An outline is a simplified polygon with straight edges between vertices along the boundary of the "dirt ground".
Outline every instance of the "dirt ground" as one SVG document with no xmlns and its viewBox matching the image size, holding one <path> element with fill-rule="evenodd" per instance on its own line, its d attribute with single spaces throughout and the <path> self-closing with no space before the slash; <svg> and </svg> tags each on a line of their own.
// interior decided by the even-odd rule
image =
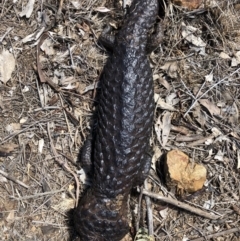
<svg viewBox="0 0 240 241">
<path fill-rule="evenodd" d="M 98 38 L 106 24 L 110 23 L 114 27 L 119 27 L 123 15 L 121 9 L 122 2 L 118 1 L 114 4 L 106 0 L 81 0 L 48 1 L 20 0 L 12 1 L 2 0 L 0 7 L 0 132 L 0 240 L 78 240 L 73 227 L 72 215 L 74 207 L 88 180 L 77 163 L 79 151 L 85 140 L 92 125 L 91 120 L 95 109 L 94 100 L 100 75 L 109 53 L 98 42 Z M 155 240 L 193 240 L 197 241 L 204 240 L 240 240 L 240 116 L 240 2 L 235 0 L 219 1 L 209 0 L 198 6 L 187 8 L 175 4 L 183 4 L 189 1 L 161 2 L 160 17 L 164 24 L 164 37 L 162 43 L 149 57 L 153 72 L 156 108 L 151 143 L 153 152 L 152 169 L 145 188 L 158 196 L 150 199 L 144 197 L 139 207 L 139 192 L 134 190 L 130 200 L 131 214 L 129 218 L 131 228 L 126 240 L 153 240 L 146 234 L 140 234 L 144 227 L 150 230 L 152 225 Z M 164 154 L 176 148 L 189 156 L 191 164 L 201 164 L 207 169 L 207 178 L 202 189 L 189 194 L 183 186 L 179 195 L 179 188 L 167 187 L 163 177 L 163 169 L 157 160 Z M 160 197 L 169 197 L 175 203 L 156 199 Z M 210 217 L 194 212 L 193 208 L 199 209 Z M 191 209 L 187 209 L 175 202 L 179 200 Z M 153 219 L 147 219 L 146 210 L 153 215 Z"/>
</svg>

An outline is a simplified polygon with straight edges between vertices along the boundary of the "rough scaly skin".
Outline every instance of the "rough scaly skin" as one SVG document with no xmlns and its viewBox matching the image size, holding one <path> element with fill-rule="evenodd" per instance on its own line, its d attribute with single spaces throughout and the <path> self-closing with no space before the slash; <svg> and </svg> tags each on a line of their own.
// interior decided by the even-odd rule
<svg viewBox="0 0 240 241">
<path fill-rule="evenodd" d="M 134 0 L 127 15 L 122 28 L 115 38 L 112 55 L 109 59 L 104 69 L 101 81 L 101 90 L 98 108 L 98 125 L 96 129 L 96 136 L 93 143 L 94 171 L 93 184 L 86 194 L 81 200 L 78 207 L 75 212 L 74 220 L 76 229 L 80 236 L 82 241 L 118 241 L 128 232 L 129 228 L 127 216 L 128 212 L 128 195 L 133 187 L 142 183 L 148 174 L 151 163 L 151 158 L 147 154 L 149 147 L 149 142 L 153 120 L 154 108 L 152 72 L 147 57 L 148 34 L 156 19 L 158 11 L 158 4 L 157 0 Z"/>
</svg>

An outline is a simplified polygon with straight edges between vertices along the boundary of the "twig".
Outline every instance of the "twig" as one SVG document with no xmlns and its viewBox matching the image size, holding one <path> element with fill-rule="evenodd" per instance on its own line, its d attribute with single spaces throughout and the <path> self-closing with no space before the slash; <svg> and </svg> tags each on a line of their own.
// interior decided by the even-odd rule
<svg viewBox="0 0 240 241">
<path fill-rule="evenodd" d="M 6 142 L 16 136 L 22 133 L 33 126 L 36 125 L 41 122 L 45 122 L 45 120 L 40 120 L 38 121 L 37 121 L 33 123 L 21 130 L 15 133 L 8 135 L 10 136 L 5 137 L 5 138 L 1 143 L 0 141 L 0 145 L 4 144 Z M 48 120 L 49 122 L 49 119 Z"/>
<path fill-rule="evenodd" d="M 214 134 L 210 134 L 209 136 L 201 138 L 201 139 L 194 141 L 188 144 L 188 146 L 194 147 L 192 146 L 197 146 L 204 143 L 208 140 L 213 139 L 215 137 Z"/>
<path fill-rule="evenodd" d="M 21 196 L 18 190 L 16 188 L 16 192 L 18 195 L 20 199 Z M 24 202 L 21 200 L 21 202 L 24 209 L 25 207 Z"/>
<path fill-rule="evenodd" d="M 59 165 L 64 167 L 66 171 L 67 171 L 72 174 L 75 180 L 76 184 L 76 201 L 75 206 L 79 205 L 78 204 L 79 196 L 79 187 L 80 187 L 77 175 L 73 172 L 67 164 L 68 163 L 64 163 L 64 162 L 59 156 L 58 158 L 58 154 L 55 148 L 51 137 L 50 128 L 49 121 L 47 124 L 47 129 L 50 142 L 51 147 L 54 155 L 55 156 L 55 160 L 59 163 Z"/>
<path fill-rule="evenodd" d="M 35 193 L 37 194 L 27 196 L 19 197 L 10 196 L 10 198 L 12 198 L 16 200 L 24 200 L 34 198 L 40 197 L 48 195 L 56 194 L 57 193 L 65 191 L 63 190 L 65 189 L 62 189 L 58 190 L 52 191 L 41 193 Z"/>
<path fill-rule="evenodd" d="M 148 234 L 149 236 L 153 236 L 154 235 L 153 220 L 153 214 L 152 210 L 151 199 L 147 196 L 145 196 L 146 205 L 147 209 L 147 213 L 148 227 Z M 148 187 L 147 186 L 147 180 L 144 181 L 144 187 L 146 191 Z"/>
<path fill-rule="evenodd" d="M 71 66 L 74 70 L 75 66 L 74 61 L 72 55 L 71 49 L 69 43 L 68 44 L 68 49 L 71 61 Z"/>
<path fill-rule="evenodd" d="M 1 170 L 0 169 L 0 174 L 1 174 L 8 179 L 24 187 L 28 189 L 29 187 L 29 186 L 22 182 L 9 175 L 9 174 Z"/>
<path fill-rule="evenodd" d="M 196 102 L 206 95 L 208 92 L 218 85 L 224 81 L 228 78 L 232 76 L 240 70 L 240 68 L 239 68 L 233 72 L 228 76 L 226 76 L 218 82 L 213 85 L 207 90 L 198 98 L 195 99 L 195 100 L 188 110 L 184 115 L 184 117 L 188 114 L 191 109 L 195 106 Z"/>
<path fill-rule="evenodd" d="M 60 0 L 60 1 L 57 13 L 57 18 L 59 18 L 62 13 L 63 1 L 64 0 Z"/>
<path fill-rule="evenodd" d="M 136 232 L 138 232 L 139 228 L 140 219 L 141 215 L 141 207 L 143 192 L 142 194 L 143 188 L 142 186 L 141 186 L 139 198 L 138 203 L 138 210 L 137 214 L 136 227 Z"/>
<path fill-rule="evenodd" d="M 161 195 L 156 194 L 152 192 L 150 192 L 144 189 L 142 193 L 151 197 L 159 200 L 165 202 L 183 209 L 187 210 L 200 216 L 202 216 L 206 218 L 215 220 L 219 218 L 221 217 L 210 213 L 210 211 L 207 212 L 197 208 L 191 206 L 187 204 L 171 198 L 161 196 Z"/>
<path fill-rule="evenodd" d="M 211 238 L 218 237 L 220 236 L 229 234 L 234 233 L 240 231 L 240 229 L 238 226 L 237 228 L 233 228 L 228 230 L 216 233 L 207 235 L 203 237 L 195 239 L 190 240 L 193 241 L 202 241 L 209 240 Z"/>
<path fill-rule="evenodd" d="M 6 31 L 2 37 L 0 37 L 0 43 L 3 41 L 6 36 L 13 28 L 9 27 Z"/>
</svg>

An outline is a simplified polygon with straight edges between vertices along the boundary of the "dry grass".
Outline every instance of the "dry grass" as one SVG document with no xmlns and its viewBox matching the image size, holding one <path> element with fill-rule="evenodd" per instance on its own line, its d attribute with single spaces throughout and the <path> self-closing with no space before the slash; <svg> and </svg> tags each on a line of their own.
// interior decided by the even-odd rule
<svg viewBox="0 0 240 241">
<path fill-rule="evenodd" d="M 5 0 L 0 7 L 0 37 L 4 36 L 8 28 L 12 27 L 1 42 L 1 49 L 6 49 L 13 53 L 16 63 L 15 69 L 10 80 L 6 84 L 0 83 L 0 234 L 1 240 L 72 240 L 75 236 L 72 221 L 72 209 L 76 201 L 77 191 L 76 181 L 72 173 L 77 174 L 77 155 L 89 131 L 94 108 L 94 89 L 108 54 L 98 45 L 97 40 L 105 24 L 110 21 L 114 24 L 118 23 L 121 15 L 109 2 L 92 0 L 79 1 L 80 5 L 76 6 L 74 1 L 63 1 L 62 15 L 58 16 L 56 25 L 51 28 L 58 6 L 58 1 L 50 0 L 47 5 L 36 2 L 32 13 L 29 19 L 18 16 L 27 2 L 23 0 L 14 4 Z M 240 96 L 240 53 L 240 34 L 237 26 L 240 26 L 240 8 L 236 1 L 228 1 L 218 1 L 218 6 L 213 7 L 208 3 L 203 11 L 190 12 L 170 4 L 165 11 L 165 36 L 161 45 L 150 57 L 155 83 L 156 110 L 152 139 L 152 145 L 154 153 L 153 164 L 154 169 L 158 157 L 172 149 L 179 149 L 189 155 L 192 161 L 203 164 L 207 169 L 208 175 L 206 184 L 203 190 L 191 196 L 185 194 L 182 201 L 193 206 L 206 210 L 209 206 L 212 213 L 221 217 L 216 220 L 207 219 L 169 204 L 152 199 L 153 221 L 154 234 L 157 240 L 206 240 L 198 238 L 213 234 L 212 240 L 240 240 L 240 232 L 233 228 L 240 227 L 240 183 L 240 128 L 239 124 Z M 39 58 L 45 78 L 55 83 L 53 88 L 47 83 L 40 83 L 37 72 L 36 51 L 36 40 L 23 43 L 24 38 L 37 31 L 44 25 L 39 15 L 44 13 L 42 17 L 52 33 L 44 43 L 45 53 L 41 51 Z M 152 169 L 148 187 L 150 191 L 175 199 L 174 190 L 168 191 Z M 147 226 L 145 201 L 141 207 L 140 227 Z M 95 9 L 104 6 L 110 8 L 112 12 L 102 13 Z M 138 205 L 137 194 L 131 200 L 132 211 Z M 80 182 L 80 193 L 84 187 Z"/>
</svg>

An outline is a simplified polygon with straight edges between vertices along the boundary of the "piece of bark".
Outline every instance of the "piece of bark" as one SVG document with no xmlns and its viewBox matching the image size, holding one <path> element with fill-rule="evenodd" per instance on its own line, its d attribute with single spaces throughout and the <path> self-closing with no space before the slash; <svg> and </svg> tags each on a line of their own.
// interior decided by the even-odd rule
<svg viewBox="0 0 240 241">
<path fill-rule="evenodd" d="M 181 194 L 184 192 L 192 193 L 202 189 L 203 185 L 206 180 L 206 176 L 207 172 L 205 167 L 202 165 L 190 162 L 188 156 L 184 153 L 178 150 L 173 150 L 168 152 L 163 160 L 164 171 L 166 183 L 167 187 L 171 189 L 173 188 L 177 190 L 177 193 Z"/>
</svg>

